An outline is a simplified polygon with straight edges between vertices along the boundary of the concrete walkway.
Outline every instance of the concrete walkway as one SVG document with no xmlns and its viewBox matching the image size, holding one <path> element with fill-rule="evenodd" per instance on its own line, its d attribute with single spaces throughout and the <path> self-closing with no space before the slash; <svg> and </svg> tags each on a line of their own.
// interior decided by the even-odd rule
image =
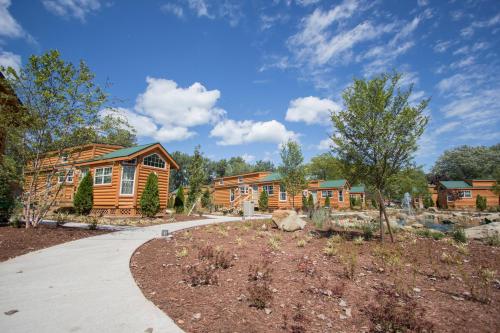
<svg viewBox="0 0 500 333">
<path fill-rule="evenodd" d="M 161 236 L 161 229 L 167 229 L 171 232 L 185 228 L 214 223 L 242 220 L 234 217 L 218 217 L 216 218 L 167 224 L 121 231 L 74 241 L 26 254 L 7 261 L 0 264 L 0 332 L 17 333 L 21 332 L 38 333 L 75 332 L 182 332 L 170 318 L 145 298 L 135 282 L 129 268 L 129 260 L 135 249 L 150 239 Z M 11 310 L 19 310 L 11 315 L 3 314 Z"/>
</svg>

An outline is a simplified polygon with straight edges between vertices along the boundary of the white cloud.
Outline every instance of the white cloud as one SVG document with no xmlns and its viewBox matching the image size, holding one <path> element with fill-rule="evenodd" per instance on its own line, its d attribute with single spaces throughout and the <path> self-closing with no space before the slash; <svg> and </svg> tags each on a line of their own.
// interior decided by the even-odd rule
<svg viewBox="0 0 500 333">
<path fill-rule="evenodd" d="M 322 0 L 296 0 L 297 4 L 301 6 L 308 6 L 314 4 L 315 4 L 321 1 Z"/>
<path fill-rule="evenodd" d="M 417 2 L 418 6 L 424 7 L 422 6 L 427 6 L 429 2 L 428 0 L 417 0 Z"/>
<path fill-rule="evenodd" d="M 200 17 L 204 16 L 213 20 L 214 16 L 209 14 L 208 10 L 208 6 L 206 2 L 203 0 L 188 0 L 188 4 L 190 8 L 191 9 L 195 11 L 198 17 Z"/>
<path fill-rule="evenodd" d="M 468 27 L 464 28 L 460 31 L 462 36 L 467 38 L 472 36 L 477 28 L 486 28 L 495 26 L 499 24 L 500 24 L 500 13 L 498 14 L 497 14 L 493 17 L 487 20 L 475 21 Z"/>
<path fill-rule="evenodd" d="M 417 91 L 412 91 L 412 93 L 409 98 L 409 103 L 418 103 L 424 98 L 425 94 L 425 92 L 421 90 Z"/>
<path fill-rule="evenodd" d="M 442 53 L 446 51 L 452 44 L 452 42 L 450 41 L 444 41 L 438 40 L 433 49 L 434 49 L 434 51 L 438 53 Z"/>
<path fill-rule="evenodd" d="M 136 101 L 135 110 L 139 113 L 150 117 L 156 122 L 165 126 L 174 126 L 191 127 L 215 122 L 225 115 L 225 111 L 214 106 L 220 97 L 220 92 L 217 90 L 207 90 L 202 84 L 197 82 L 186 88 L 178 87 L 177 83 L 171 80 L 157 78 L 147 77 L 146 81 L 148 84 L 146 91 L 138 96 Z"/>
<path fill-rule="evenodd" d="M 255 156 L 250 154 L 244 153 L 245 154 L 241 155 L 242 159 L 246 162 L 249 163 L 253 163 L 251 162 L 255 161 Z"/>
<path fill-rule="evenodd" d="M 87 14 L 98 11 L 101 7 L 101 4 L 99 0 L 43 0 L 42 2 L 46 9 L 56 15 L 60 16 L 64 18 L 68 18 L 72 17 L 78 19 L 82 22 L 85 22 Z"/>
<path fill-rule="evenodd" d="M 10 13 L 8 9 L 11 3 L 11 0 L 0 0 L 0 36 L 3 36 L 12 38 L 16 38 L 23 37 L 25 33 L 24 33 L 23 29 L 20 24 L 16 21 Z"/>
<path fill-rule="evenodd" d="M 293 122 L 304 122 L 307 124 L 317 124 L 328 125 L 331 113 L 340 111 L 341 106 L 329 99 L 322 99 L 313 96 L 298 98 L 290 101 L 285 120 Z"/>
<path fill-rule="evenodd" d="M 465 38 L 471 37 L 474 33 L 474 29 L 471 27 L 468 27 L 461 29 L 460 33 L 462 37 L 467 37 Z"/>
<path fill-rule="evenodd" d="M 279 13 L 281 14 L 272 15 L 268 15 L 262 14 L 260 17 L 261 24 L 260 25 L 260 29 L 263 31 L 271 28 L 275 25 L 279 23 L 284 23 L 288 21 L 290 17 L 287 15 L 283 14 Z"/>
<path fill-rule="evenodd" d="M 21 57 L 18 55 L 10 52 L 4 51 L 3 50 L 0 54 L 0 66 L 6 67 L 4 68 L 10 67 L 14 68 L 17 72 L 19 72 L 21 65 Z"/>
<path fill-rule="evenodd" d="M 250 143 L 261 142 L 281 143 L 291 139 L 297 139 L 299 135 L 294 132 L 287 130 L 283 124 L 275 120 L 265 121 L 264 122 L 249 120 L 238 121 L 227 119 L 216 124 L 210 133 L 210 137 L 215 137 L 220 139 L 216 144 L 225 146 L 230 145 L 238 145 Z"/>
<path fill-rule="evenodd" d="M 473 95 L 461 97 L 455 99 L 449 103 L 443 106 L 442 110 L 446 118 L 450 118 L 451 117 L 469 120 L 469 125 L 473 122 L 486 119 L 490 119 L 490 125 L 498 124 L 499 120 L 498 115 L 500 112 L 500 100 L 497 99 L 500 94 L 500 89 L 490 89 L 479 92 Z"/>
<path fill-rule="evenodd" d="M 459 89 L 464 90 L 462 89 L 466 87 L 467 80 L 466 76 L 465 76 L 461 74 L 456 74 L 452 76 L 441 80 L 437 85 L 438 90 L 442 93 L 444 93 L 455 90 Z"/>
<path fill-rule="evenodd" d="M 321 140 L 319 144 L 318 144 L 316 148 L 319 150 L 330 150 L 333 144 L 333 140 L 332 142 L 331 138 L 327 138 L 322 140 Z"/>
<path fill-rule="evenodd" d="M 444 133 L 449 132 L 457 128 L 461 123 L 458 121 L 451 121 L 453 122 L 449 122 L 439 127 L 435 130 L 435 134 L 438 135 Z"/>
<path fill-rule="evenodd" d="M 165 4 L 160 7 L 163 12 L 167 13 L 171 13 L 175 15 L 180 18 L 181 18 L 184 16 L 184 12 L 182 7 L 176 4 L 172 3 L 167 3 L 169 4 Z"/>
</svg>

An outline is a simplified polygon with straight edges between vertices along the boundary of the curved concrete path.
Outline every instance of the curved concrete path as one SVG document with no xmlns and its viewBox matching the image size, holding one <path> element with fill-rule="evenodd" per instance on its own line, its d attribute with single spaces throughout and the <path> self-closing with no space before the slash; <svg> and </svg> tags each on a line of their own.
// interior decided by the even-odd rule
<svg viewBox="0 0 500 333">
<path fill-rule="evenodd" d="M 0 332 L 18 333 L 23 332 L 48 332 L 52 333 L 61 332 L 182 332 L 170 318 L 144 297 L 134 280 L 129 268 L 129 260 L 135 249 L 150 239 L 160 236 L 162 228 L 172 231 L 208 224 L 241 220 L 234 217 L 219 217 L 215 218 L 166 224 L 123 231 L 78 240 L 22 255 L 0 264 Z M 3 314 L 10 310 L 19 310 L 11 315 Z"/>
</svg>

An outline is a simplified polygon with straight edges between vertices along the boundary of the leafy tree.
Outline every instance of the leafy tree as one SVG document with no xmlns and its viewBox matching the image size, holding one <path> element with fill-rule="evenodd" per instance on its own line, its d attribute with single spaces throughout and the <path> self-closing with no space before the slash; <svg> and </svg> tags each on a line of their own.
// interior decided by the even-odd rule
<svg viewBox="0 0 500 333">
<path fill-rule="evenodd" d="M 352 85 L 345 90 L 343 94 L 345 109 L 336 114 L 332 114 L 332 121 L 337 133 L 332 138 L 333 150 L 341 161 L 359 174 L 370 187 L 374 189 L 378 198 L 380 213 L 380 234 L 382 240 L 383 234 L 382 214 L 384 215 L 392 241 L 393 237 L 384 203 L 384 193 L 387 189 L 390 178 L 411 165 L 413 160 L 413 155 L 417 149 L 417 140 L 423 133 L 428 122 L 428 117 L 423 113 L 428 104 L 428 100 L 421 101 L 418 105 L 414 106 L 408 102 L 412 91 L 412 86 L 405 90 L 400 85 L 401 74 L 396 73 L 379 75 L 370 80 L 360 79 L 355 79 Z"/>
<path fill-rule="evenodd" d="M 434 207 L 434 202 L 431 195 L 430 194 L 426 194 L 428 195 L 424 196 L 423 201 L 424 208 Z"/>
<path fill-rule="evenodd" d="M 330 205 L 330 199 L 328 196 L 325 200 L 324 207 L 328 207 L 329 209 Z"/>
<path fill-rule="evenodd" d="M 73 203 L 76 213 L 82 215 L 88 215 L 93 207 L 93 182 L 92 177 L 90 172 L 88 172 L 81 181 L 76 193 L 74 197 Z"/>
<path fill-rule="evenodd" d="M 314 199 L 311 193 L 310 193 L 308 197 L 307 204 L 307 209 L 309 213 L 309 217 L 311 218 L 314 210 Z"/>
<path fill-rule="evenodd" d="M 268 195 L 266 191 L 262 190 L 260 194 L 258 202 L 259 210 L 262 211 L 266 211 L 268 208 Z"/>
<path fill-rule="evenodd" d="M 253 167 L 253 171 L 257 172 L 260 171 L 274 171 L 275 169 L 275 168 L 274 164 L 270 161 L 269 161 L 260 160 L 256 161 L 254 166 Z"/>
<path fill-rule="evenodd" d="M 234 175 L 247 173 L 253 171 L 253 167 L 245 161 L 242 157 L 238 156 L 239 157 L 233 157 L 228 160 L 228 168 L 227 175 Z"/>
<path fill-rule="evenodd" d="M 496 182 L 493 187 L 492 189 L 495 194 L 500 195 L 500 164 L 495 170 L 492 178 L 497 181 Z"/>
<path fill-rule="evenodd" d="M 177 213 L 180 213 L 184 212 L 185 204 L 184 205 L 185 200 L 184 191 L 182 186 L 180 186 L 177 191 L 175 198 L 174 205 L 174 207 Z"/>
<path fill-rule="evenodd" d="M 126 147 L 130 147 L 136 145 L 137 141 L 136 132 L 134 128 L 130 126 L 126 120 L 118 114 L 119 115 L 108 114 L 102 118 L 102 123 L 100 127 L 99 134 L 99 138 L 96 140 L 100 143 L 119 145 Z"/>
<path fill-rule="evenodd" d="M 160 203 L 158 183 L 158 177 L 155 173 L 151 172 L 148 176 L 145 187 L 140 199 L 140 205 L 142 214 L 148 217 L 154 217 L 160 210 Z"/>
<path fill-rule="evenodd" d="M 308 209 L 308 200 L 306 196 L 304 195 L 302 195 L 302 209 L 305 213 Z"/>
<path fill-rule="evenodd" d="M 209 189 L 205 189 L 205 190 L 201 199 L 201 203 L 203 208 L 211 208 L 212 206 L 212 200 Z"/>
<path fill-rule="evenodd" d="M 37 226 L 44 217 L 54 203 L 70 171 L 74 166 L 75 157 L 68 163 L 67 168 L 64 172 L 62 182 L 48 190 L 38 185 L 41 175 L 53 177 L 61 172 L 57 168 L 57 163 L 63 154 L 77 157 L 79 151 L 73 147 L 95 141 L 101 130 L 102 118 L 99 111 L 107 100 L 107 96 L 101 88 L 94 83 L 94 75 L 83 61 L 76 66 L 61 59 L 58 51 L 50 51 L 39 56 L 31 56 L 25 66 L 18 72 L 11 68 L 7 68 L 6 75 L 7 81 L 21 102 L 19 119 L 28 125 L 22 128 L 22 138 L 20 147 L 21 165 L 26 166 L 25 173 L 27 177 L 24 187 L 25 191 L 22 198 L 24 208 L 23 212 L 26 227 Z M 53 158 L 54 163 L 42 166 L 40 162 L 49 151 Z"/>
<path fill-rule="evenodd" d="M 438 159 L 432 169 L 432 173 L 437 176 L 441 176 L 441 180 L 452 179 L 457 180 L 470 179 L 493 178 L 500 163 L 500 143 L 490 147 L 480 146 L 475 147 L 464 145 L 444 152 Z"/>
<path fill-rule="evenodd" d="M 12 176 L 16 174 L 15 167 L 7 165 L 9 163 L 5 160 L 0 163 L 0 224 L 8 221 L 15 207 L 15 198 L 13 188 L 13 183 Z"/>
<path fill-rule="evenodd" d="M 390 199 L 397 200 L 401 200 L 405 193 L 409 193 L 413 197 L 425 197 L 429 194 L 428 189 L 428 185 L 426 176 L 422 169 L 420 168 L 409 167 L 404 169 L 390 177 L 387 182 L 386 194 Z"/>
<path fill-rule="evenodd" d="M 343 167 L 341 162 L 336 158 L 329 153 L 326 153 L 313 157 L 310 162 L 306 167 L 306 173 L 310 176 L 315 179 L 323 179 L 323 180 L 343 178 Z"/>
<path fill-rule="evenodd" d="M 204 184 L 206 177 L 206 173 L 204 167 L 204 162 L 203 157 L 200 151 L 200 146 L 195 147 L 195 148 L 192 160 L 188 168 L 188 172 L 189 190 L 187 201 L 187 205 L 188 209 L 192 209 L 193 206 L 199 198 L 202 193 L 202 185 Z M 188 214 L 191 212 L 189 210 Z"/>
<path fill-rule="evenodd" d="M 305 169 L 303 163 L 303 156 L 299 144 L 294 141 L 290 140 L 282 146 L 280 154 L 282 162 L 278 169 L 278 171 L 282 177 L 281 181 L 292 199 L 292 206 L 294 209 L 294 202 L 295 196 L 308 186 L 305 177 Z"/>
<path fill-rule="evenodd" d="M 480 195 L 477 195 L 476 200 L 476 208 L 481 211 L 484 211 L 487 207 L 487 198 Z"/>
<path fill-rule="evenodd" d="M 177 170 L 171 170 L 169 183 L 170 187 L 170 192 L 182 186 L 186 186 L 188 183 L 188 175 L 187 171 L 191 162 L 191 155 L 182 152 L 176 151 L 171 154 L 173 159 L 177 162 L 181 169 Z"/>
</svg>

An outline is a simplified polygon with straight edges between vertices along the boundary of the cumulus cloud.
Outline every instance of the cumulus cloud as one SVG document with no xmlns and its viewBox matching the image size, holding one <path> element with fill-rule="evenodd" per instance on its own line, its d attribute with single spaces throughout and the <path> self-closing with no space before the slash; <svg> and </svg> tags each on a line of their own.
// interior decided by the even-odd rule
<svg viewBox="0 0 500 333">
<path fill-rule="evenodd" d="M 20 24 L 16 21 L 10 13 L 8 9 L 11 4 L 11 0 L 0 0 L 0 36 L 8 37 L 13 38 L 23 37 L 24 33 L 23 29 Z"/>
<path fill-rule="evenodd" d="M 9 52 L 5 51 L 1 51 L 3 52 L 0 52 L 0 66 L 2 66 L 6 68 L 11 67 L 15 69 L 18 73 L 21 66 L 21 58 L 19 55 Z"/>
<path fill-rule="evenodd" d="M 340 105 L 329 99 L 322 99 L 312 96 L 307 97 L 298 98 L 291 101 L 286 114 L 286 120 L 293 122 L 304 122 L 307 124 L 321 124 L 325 125 L 329 124 L 330 116 L 332 112 L 337 112 L 341 109 Z"/>
<path fill-rule="evenodd" d="M 250 154 L 245 153 L 242 155 L 241 156 L 245 162 L 249 163 L 253 163 L 251 162 L 255 161 L 255 156 Z"/>
<path fill-rule="evenodd" d="M 81 21 L 81 22 L 85 22 L 87 15 L 93 12 L 97 12 L 101 8 L 101 4 L 99 0 L 43 0 L 42 2 L 45 8 L 52 13 L 58 16 L 65 18 L 69 18 L 73 17 Z"/>
<path fill-rule="evenodd" d="M 182 7 L 176 4 L 170 3 L 166 4 L 165 4 L 160 7 L 163 12 L 167 13 L 171 13 L 180 18 L 182 18 L 184 15 L 184 11 Z"/>
<path fill-rule="evenodd" d="M 219 139 L 216 143 L 223 146 L 234 145 L 238 145 L 259 142 L 281 143 L 291 139 L 298 139 L 298 134 L 292 131 L 287 130 L 283 124 L 275 120 L 265 121 L 257 121 L 249 120 L 237 121 L 229 119 L 225 119 L 214 126 L 209 135 Z"/>
<path fill-rule="evenodd" d="M 315 147 L 319 150 L 330 150 L 333 144 L 333 142 L 330 138 L 326 138 L 326 139 L 321 140 L 319 144 Z"/>
</svg>

